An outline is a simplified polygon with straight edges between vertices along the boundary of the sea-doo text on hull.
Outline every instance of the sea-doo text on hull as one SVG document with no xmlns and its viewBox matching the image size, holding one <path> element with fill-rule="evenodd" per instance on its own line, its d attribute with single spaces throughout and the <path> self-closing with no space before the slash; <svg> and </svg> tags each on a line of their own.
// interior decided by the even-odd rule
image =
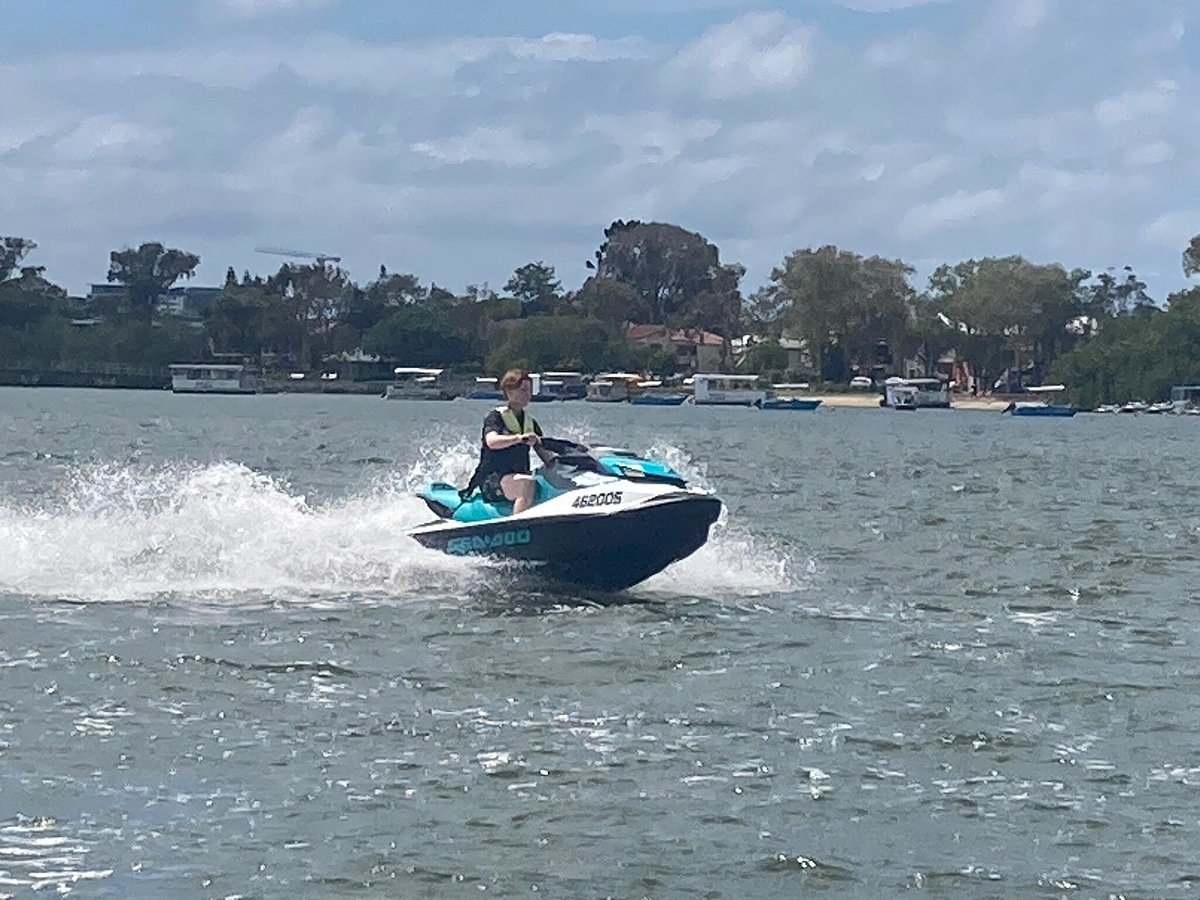
<svg viewBox="0 0 1200 900">
<path fill-rule="evenodd" d="M 419 494 L 440 519 L 409 532 L 422 545 L 455 555 L 483 555 L 516 562 L 535 571 L 539 577 L 601 590 L 620 590 L 637 584 L 696 551 L 707 541 L 709 529 L 720 514 L 721 502 L 712 493 L 687 486 L 683 478 L 671 468 L 626 451 L 607 448 L 590 450 L 578 444 L 546 438 L 542 443 L 558 456 L 536 473 L 537 490 L 535 506 L 515 516 L 510 503 L 490 503 L 477 493 L 464 498 L 455 486 L 435 482 Z"/>
</svg>

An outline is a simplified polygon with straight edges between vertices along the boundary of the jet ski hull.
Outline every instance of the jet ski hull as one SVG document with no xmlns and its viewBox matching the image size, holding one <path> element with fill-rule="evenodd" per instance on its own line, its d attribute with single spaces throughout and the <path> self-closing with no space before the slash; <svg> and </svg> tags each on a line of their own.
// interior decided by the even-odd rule
<svg viewBox="0 0 1200 900">
<path fill-rule="evenodd" d="M 636 585 L 696 551 L 707 541 L 710 527 L 720 515 L 721 502 L 714 496 L 697 492 L 680 491 L 635 506 L 585 515 L 524 515 L 471 523 L 444 521 L 414 530 L 411 535 L 424 546 L 454 555 L 480 555 L 511 561 L 535 572 L 541 578 L 587 588 L 615 591 Z"/>
</svg>

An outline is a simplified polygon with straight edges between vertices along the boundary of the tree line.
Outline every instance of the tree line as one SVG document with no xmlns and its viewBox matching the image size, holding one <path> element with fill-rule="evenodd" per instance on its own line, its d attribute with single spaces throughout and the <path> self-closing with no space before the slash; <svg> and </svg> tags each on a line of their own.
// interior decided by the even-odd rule
<svg viewBox="0 0 1200 900">
<path fill-rule="evenodd" d="M 537 260 L 517 268 L 499 293 L 479 284 L 457 292 L 381 266 L 376 278 L 361 285 L 331 262 L 289 263 L 267 275 L 228 270 L 223 288 L 199 328 L 158 313 L 159 298 L 174 284 L 194 276 L 200 257 L 156 242 L 111 252 L 107 280 L 124 288 L 117 296 L 86 305 L 46 278 L 44 268 L 22 264 L 36 245 L 26 238 L 0 238 L 0 360 L 2 364 L 53 365 L 100 362 L 157 366 L 224 353 L 277 361 L 291 369 L 318 370 L 332 356 L 359 350 L 397 363 L 494 372 L 519 363 L 534 369 L 637 369 L 672 375 L 677 360 L 672 350 L 633 345 L 624 338 L 628 323 L 658 324 L 689 335 L 705 331 L 722 336 L 721 368 L 734 368 L 731 340 L 746 333 L 757 337 L 739 370 L 843 384 L 853 374 L 905 374 L 914 362 L 928 375 L 947 354 L 967 364 L 979 383 L 1012 389 L 1059 379 L 1085 404 L 1162 397 L 1173 384 L 1200 382 L 1200 286 L 1155 302 L 1129 266 L 1098 272 L 1033 263 L 1019 256 L 967 260 L 937 267 L 922 291 L 913 286 L 914 269 L 904 262 L 828 246 L 799 249 L 785 256 L 763 287 L 743 295 L 744 266 L 722 262 L 719 249 L 701 235 L 674 224 L 617 220 L 605 229 L 578 290 L 564 290 L 553 266 Z M 1182 253 L 1185 275 L 1200 275 L 1199 234 Z M 790 371 L 785 338 L 804 347 L 799 368 Z"/>
</svg>

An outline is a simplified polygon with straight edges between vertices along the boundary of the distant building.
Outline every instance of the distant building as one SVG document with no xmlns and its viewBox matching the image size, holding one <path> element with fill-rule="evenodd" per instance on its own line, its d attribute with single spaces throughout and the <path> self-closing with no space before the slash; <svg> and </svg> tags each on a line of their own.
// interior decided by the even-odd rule
<svg viewBox="0 0 1200 900">
<path fill-rule="evenodd" d="M 643 324 L 630 324 L 627 328 L 626 337 L 631 343 L 648 346 L 657 350 L 673 352 L 677 371 L 695 372 L 720 372 L 722 363 L 724 340 L 720 335 L 706 331 L 689 331 L 670 329 L 666 325 Z"/>
<path fill-rule="evenodd" d="M 744 335 L 731 341 L 731 346 L 736 368 L 740 369 L 746 357 L 755 346 L 767 340 L 774 340 L 787 356 L 784 370 L 795 373 L 804 373 L 813 371 L 813 362 L 804 340 L 787 337 L 776 339 L 764 338 L 754 335 Z"/>
</svg>

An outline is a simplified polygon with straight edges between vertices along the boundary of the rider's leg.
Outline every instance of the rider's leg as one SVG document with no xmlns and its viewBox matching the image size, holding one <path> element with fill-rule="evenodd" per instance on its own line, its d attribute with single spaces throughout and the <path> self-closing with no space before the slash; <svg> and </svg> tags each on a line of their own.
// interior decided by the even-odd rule
<svg viewBox="0 0 1200 900">
<path fill-rule="evenodd" d="M 516 474 L 510 474 L 502 477 L 500 482 L 501 488 L 506 497 L 514 503 L 514 514 L 522 512 L 533 505 L 535 495 L 536 481 L 532 475 Z"/>
</svg>

